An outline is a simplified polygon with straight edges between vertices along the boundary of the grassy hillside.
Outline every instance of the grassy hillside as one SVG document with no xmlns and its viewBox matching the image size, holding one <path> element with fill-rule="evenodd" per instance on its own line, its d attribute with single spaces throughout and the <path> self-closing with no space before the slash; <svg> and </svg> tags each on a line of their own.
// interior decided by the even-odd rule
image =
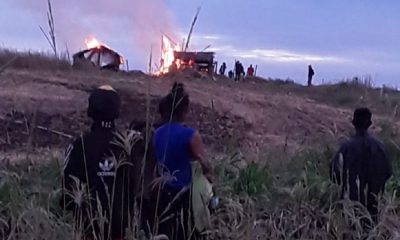
<svg viewBox="0 0 400 240">
<path fill-rule="evenodd" d="M 349 79 L 344 79 L 340 82 L 316 86 L 309 88 L 294 83 L 290 81 L 270 80 L 264 84 L 268 88 L 283 94 L 295 95 L 307 98 L 326 104 L 336 107 L 341 107 L 353 109 L 359 106 L 368 106 L 375 113 L 394 117 L 398 120 L 398 108 L 400 104 L 400 96 L 397 90 L 383 85 L 379 87 L 373 85 L 373 80 L 369 78 L 354 77 Z"/>
<path fill-rule="evenodd" d="M 69 214 L 62 212 L 58 204 L 61 188 L 62 151 L 71 138 L 90 126 L 85 114 L 87 92 L 99 84 L 110 83 L 118 89 L 123 99 L 123 115 L 119 122 L 122 129 L 132 120 L 139 121 L 149 118 L 151 122 L 157 121 L 156 105 L 159 98 L 168 91 L 173 81 L 184 81 L 193 102 L 188 124 L 197 127 L 203 135 L 217 178 L 215 189 L 222 202 L 213 217 L 213 228 L 208 235 L 210 239 L 396 239 L 400 233 L 399 200 L 398 192 L 400 185 L 400 136 L 398 130 L 397 106 L 400 96 L 399 92 L 388 89 L 375 89 L 364 82 L 346 81 L 342 83 L 309 88 L 283 81 L 262 81 L 254 79 L 241 83 L 234 83 L 227 79 L 218 77 L 215 81 L 197 73 L 189 72 L 157 78 L 138 73 L 113 73 L 97 71 L 74 70 L 64 61 L 56 61 L 40 55 L 18 54 L 19 62 L 12 62 L 0 74 L 1 140 L 0 189 L 0 235 L 2 239 L 73 239 L 75 223 Z M 393 163 L 394 175 L 386 186 L 387 192 L 380 202 L 379 222 L 372 226 L 369 235 L 362 226 L 362 222 L 370 217 L 362 206 L 346 201 L 338 201 L 339 187 L 330 182 L 328 164 L 337 149 L 338 143 L 351 133 L 349 121 L 353 108 L 360 105 L 369 106 L 376 113 L 373 131 L 383 142 Z M 0 53 L 0 66 L 7 62 L 15 53 L 7 51 Z M 145 239 L 132 224 L 130 239 Z"/>
<path fill-rule="evenodd" d="M 368 236 L 362 225 L 362 219 L 370 219 L 365 209 L 360 205 L 345 201 L 338 201 L 339 187 L 334 185 L 329 181 L 328 162 L 335 150 L 331 145 L 323 149 L 313 149 L 300 151 L 293 155 L 285 152 L 270 152 L 260 153 L 257 159 L 250 159 L 235 151 L 225 153 L 212 159 L 217 177 L 216 191 L 221 200 L 220 206 L 212 217 L 214 226 L 207 239 L 341 239 L 345 236 L 356 240 Z M 47 150 L 24 155 L 17 163 L 3 162 L 1 166 L 0 205 L 1 216 L 0 223 L 4 232 L 11 239 L 72 239 L 74 223 L 69 214 L 61 212 L 58 202 L 60 196 L 62 155 L 56 150 Z M 398 213 L 399 206 L 398 195 L 400 177 L 399 172 L 400 156 L 398 146 L 400 139 L 389 130 L 382 132 L 381 137 L 384 141 L 394 165 L 395 175 L 387 185 L 387 191 L 380 203 L 379 222 L 371 228 L 369 239 L 393 239 L 399 232 L 400 219 Z M 132 234 L 130 239 L 144 239 L 135 229 L 131 229 Z M 243 159 L 250 164 L 243 165 Z"/>
</svg>

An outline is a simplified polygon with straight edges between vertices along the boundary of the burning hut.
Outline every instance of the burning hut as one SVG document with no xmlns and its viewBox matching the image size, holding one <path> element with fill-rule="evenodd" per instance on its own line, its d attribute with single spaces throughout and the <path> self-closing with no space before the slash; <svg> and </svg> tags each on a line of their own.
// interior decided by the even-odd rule
<svg viewBox="0 0 400 240">
<path fill-rule="evenodd" d="M 161 53 L 161 68 L 159 73 L 161 74 L 184 69 L 191 68 L 199 71 L 208 72 L 211 76 L 214 72 L 215 65 L 214 60 L 215 52 L 204 52 L 182 51 L 180 46 L 175 43 L 169 38 L 163 34 L 162 38 Z"/>
<path fill-rule="evenodd" d="M 103 69 L 108 69 L 118 71 L 121 64 L 123 64 L 123 60 L 122 56 L 108 47 L 104 45 L 99 43 L 95 38 L 90 41 L 86 41 L 87 49 L 79 52 L 73 55 L 73 66 L 78 67 L 89 64 L 96 67 Z"/>
<path fill-rule="evenodd" d="M 214 59 L 215 53 L 213 52 L 190 52 L 174 51 L 174 58 L 177 69 L 192 68 L 198 71 L 208 72 L 211 76 L 214 72 Z"/>
</svg>

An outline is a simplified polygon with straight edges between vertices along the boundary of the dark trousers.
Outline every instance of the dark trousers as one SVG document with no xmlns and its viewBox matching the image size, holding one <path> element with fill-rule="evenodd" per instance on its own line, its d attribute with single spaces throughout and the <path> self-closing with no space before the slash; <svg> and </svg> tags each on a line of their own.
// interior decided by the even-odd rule
<svg viewBox="0 0 400 240">
<path fill-rule="evenodd" d="M 242 74 L 240 73 L 236 73 L 235 76 L 235 81 L 240 81 L 241 79 Z"/>
<path fill-rule="evenodd" d="M 156 201 L 152 199 L 148 199 L 144 198 L 142 200 L 138 198 L 137 205 L 139 209 L 140 207 L 140 229 L 143 230 L 147 237 L 150 238 L 155 229 L 154 226 L 154 218 L 156 217 L 155 213 L 156 207 Z"/>
<path fill-rule="evenodd" d="M 170 240 L 182 240 L 193 239 L 193 231 L 194 227 L 192 226 L 190 206 L 190 190 L 188 189 L 184 192 L 180 192 L 180 190 L 173 189 L 166 187 L 161 191 L 158 214 L 159 228 L 158 234 L 164 234 L 168 236 Z"/>
<path fill-rule="evenodd" d="M 309 75 L 308 78 L 308 84 L 307 82 L 308 86 L 312 86 L 312 80 L 313 76 Z"/>
</svg>

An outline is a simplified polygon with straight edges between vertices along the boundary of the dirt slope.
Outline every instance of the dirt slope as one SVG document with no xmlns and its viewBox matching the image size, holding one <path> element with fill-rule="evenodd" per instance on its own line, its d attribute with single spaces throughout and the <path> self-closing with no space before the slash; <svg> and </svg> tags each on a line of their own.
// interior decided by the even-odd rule
<svg viewBox="0 0 400 240">
<path fill-rule="evenodd" d="M 67 71 L 61 72 L 14 70 L 8 70 L 0 76 L 0 148 L 4 150 L 30 146 L 64 146 L 71 140 L 66 137 L 43 130 L 32 130 L 31 125 L 38 125 L 74 136 L 86 130 L 90 123 L 86 117 L 87 94 L 93 87 L 103 84 L 111 84 L 120 92 L 123 100 L 122 116 L 119 123 L 124 128 L 133 120 L 138 121 L 146 119 L 146 94 L 148 88 L 151 101 L 151 119 L 157 121 L 156 105 L 159 98 L 167 93 L 174 81 L 184 82 L 192 100 L 191 113 L 187 124 L 199 129 L 203 135 L 205 143 L 220 152 L 233 137 L 242 149 L 251 149 L 255 146 L 262 147 L 277 147 L 286 145 L 296 147 L 311 145 L 322 139 L 326 139 L 348 128 L 349 110 L 333 108 L 305 98 L 275 93 L 264 88 L 258 89 L 256 83 L 234 83 L 226 79 L 213 80 L 199 74 L 190 72 L 162 78 L 151 77 L 138 73 L 77 72 Z"/>
</svg>

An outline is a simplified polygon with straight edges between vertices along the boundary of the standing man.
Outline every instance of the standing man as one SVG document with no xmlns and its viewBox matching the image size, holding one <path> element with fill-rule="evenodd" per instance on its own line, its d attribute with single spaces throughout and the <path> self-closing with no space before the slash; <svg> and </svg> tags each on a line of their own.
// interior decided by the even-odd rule
<svg viewBox="0 0 400 240">
<path fill-rule="evenodd" d="M 244 68 L 241 62 L 240 61 L 236 61 L 235 66 L 235 81 L 240 81 L 242 77 L 243 74 L 244 76 Z"/>
<path fill-rule="evenodd" d="M 225 72 L 227 67 L 225 62 L 224 61 L 219 70 L 220 75 L 225 75 Z"/>
<path fill-rule="evenodd" d="M 240 71 L 239 76 L 239 80 L 242 80 L 244 78 L 245 74 L 245 69 L 242 63 L 240 61 L 239 64 L 239 70 L 240 68 L 239 73 Z"/>
<path fill-rule="evenodd" d="M 378 201 L 377 197 L 384 191 L 385 184 L 392 174 L 391 163 L 386 154 L 383 145 L 368 133 L 368 129 L 372 123 L 371 119 L 372 115 L 368 108 L 360 108 L 355 110 L 352 123 L 356 131 L 355 135 L 342 145 L 330 165 L 331 171 L 331 179 L 342 186 L 341 199 L 349 199 L 354 201 L 358 201 L 366 207 L 374 220 L 377 221 L 378 208 L 377 210 Z"/>
<path fill-rule="evenodd" d="M 311 65 L 309 65 L 308 68 L 308 87 L 312 86 L 312 79 L 315 74 L 315 73 Z"/>
<path fill-rule="evenodd" d="M 240 63 L 241 62 L 237 61 L 236 60 L 234 69 L 235 75 L 235 81 L 239 81 L 240 77 Z"/>
<path fill-rule="evenodd" d="M 85 239 L 104 239 L 111 240 L 124 238 L 126 229 L 131 221 L 134 209 L 136 183 L 132 164 L 126 151 L 118 141 L 114 120 L 118 118 L 120 110 L 120 98 L 117 92 L 109 85 L 105 85 L 94 90 L 89 97 L 87 114 L 93 121 L 89 132 L 77 138 L 69 147 L 66 152 L 63 175 L 63 193 L 61 199 L 62 208 L 72 212 L 79 232 L 83 234 Z"/>
<path fill-rule="evenodd" d="M 254 69 L 252 65 L 252 64 L 248 67 L 247 72 L 247 76 L 249 77 L 253 77 L 254 75 Z"/>
</svg>

